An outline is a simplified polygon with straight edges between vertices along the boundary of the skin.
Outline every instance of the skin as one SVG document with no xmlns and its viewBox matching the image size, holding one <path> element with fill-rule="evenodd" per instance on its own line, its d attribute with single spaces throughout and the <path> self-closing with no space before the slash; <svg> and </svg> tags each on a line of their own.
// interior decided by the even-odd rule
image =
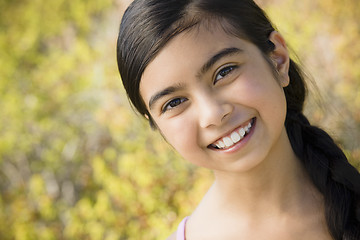
<svg viewBox="0 0 360 240">
<path fill-rule="evenodd" d="M 185 159 L 193 163 L 213 170 L 215 178 L 214 183 L 186 224 L 186 239 L 278 239 L 331 239 L 327 230 L 323 213 L 323 201 L 321 195 L 314 188 L 292 150 L 284 125 L 286 114 L 286 101 L 283 90 L 289 83 L 289 57 L 285 42 L 279 33 L 273 32 L 269 38 L 277 48 L 268 56 L 278 74 L 275 74 L 269 63 L 255 45 L 245 40 L 226 34 L 221 27 L 215 25 L 212 29 L 199 26 L 177 36 L 169 42 L 146 68 L 140 83 L 140 93 L 153 119 L 162 135 Z M 234 130 L 247 124 L 252 119 L 256 119 L 249 135 L 229 150 L 214 149 L 211 145 Z M 224 53 L 224 49 L 233 49 L 231 53 L 223 54 L 204 69 L 206 63 L 220 53 Z M 175 239 L 175 234 L 168 238 Z"/>
</svg>

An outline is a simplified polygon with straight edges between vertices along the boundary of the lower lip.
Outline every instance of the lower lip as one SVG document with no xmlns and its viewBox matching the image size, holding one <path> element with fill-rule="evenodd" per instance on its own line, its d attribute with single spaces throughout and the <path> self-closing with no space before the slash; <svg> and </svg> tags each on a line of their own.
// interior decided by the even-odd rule
<svg viewBox="0 0 360 240">
<path fill-rule="evenodd" d="M 244 138 L 229 148 L 225 149 L 214 149 L 218 152 L 225 153 L 233 153 L 242 148 L 249 140 L 253 134 L 256 126 L 256 118 L 255 118 L 250 131 Z"/>
</svg>

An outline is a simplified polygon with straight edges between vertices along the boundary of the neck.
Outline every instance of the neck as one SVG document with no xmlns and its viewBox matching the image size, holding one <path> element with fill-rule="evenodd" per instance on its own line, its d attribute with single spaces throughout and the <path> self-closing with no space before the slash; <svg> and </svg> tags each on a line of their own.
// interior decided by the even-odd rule
<svg viewBox="0 0 360 240">
<path fill-rule="evenodd" d="M 214 172 L 216 179 L 214 184 L 208 194 L 213 196 L 217 206 L 224 207 L 232 212 L 237 211 L 244 213 L 261 216 L 266 212 L 278 213 L 279 214 L 293 210 L 297 207 L 299 211 L 302 205 L 308 204 L 307 200 L 312 202 L 316 192 L 305 171 L 300 161 L 295 155 L 292 149 L 285 131 L 285 135 L 278 144 L 262 163 L 249 171 L 245 172 L 237 173 L 222 172 L 218 171 Z"/>
</svg>

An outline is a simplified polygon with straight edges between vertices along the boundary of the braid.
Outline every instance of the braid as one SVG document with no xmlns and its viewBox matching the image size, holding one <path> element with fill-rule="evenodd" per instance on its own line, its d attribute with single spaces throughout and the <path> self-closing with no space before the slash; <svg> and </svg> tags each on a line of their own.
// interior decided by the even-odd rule
<svg viewBox="0 0 360 240">
<path fill-rule="evenodd" d="M 306 117 L 301 112 L 297 112 L 289 110 L 287 114 L 287 118 L 285 123 L 288 135 L 293 149 L 298 158 L 302 160 L 307 171 L 314 184 L 324 197 L 325 209 L 325 215 L 328 227 L 331 234 L 335 240 L 351 240 L 360 239 L 360 175 L 356 169 L 348 162 L 346 157 L 342 151 L 334 142 L 330 136 L 324 131 L 310 124 Z"/>
</svg>

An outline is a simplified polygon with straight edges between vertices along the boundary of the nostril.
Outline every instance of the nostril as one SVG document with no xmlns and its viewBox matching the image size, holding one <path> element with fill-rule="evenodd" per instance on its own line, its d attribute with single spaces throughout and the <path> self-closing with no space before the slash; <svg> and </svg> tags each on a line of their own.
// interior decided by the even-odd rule
<svg viewBox="0 0 360 240">
<path fill-rule="evenodd" d="M 223 115 L 221 119 L 222 124 L 226 119 L 228 119 L 232 113 L 234 109 L 233 105 L 228 103 L 224 103 L 222 107 Z"/>
<path fill-rule="evenodd" d="M 227 113 L 222 117 L 221 122 L 225 120 L 225 118 L 227 118 L 230 114 L 230 112 Z"/>
</svg>

